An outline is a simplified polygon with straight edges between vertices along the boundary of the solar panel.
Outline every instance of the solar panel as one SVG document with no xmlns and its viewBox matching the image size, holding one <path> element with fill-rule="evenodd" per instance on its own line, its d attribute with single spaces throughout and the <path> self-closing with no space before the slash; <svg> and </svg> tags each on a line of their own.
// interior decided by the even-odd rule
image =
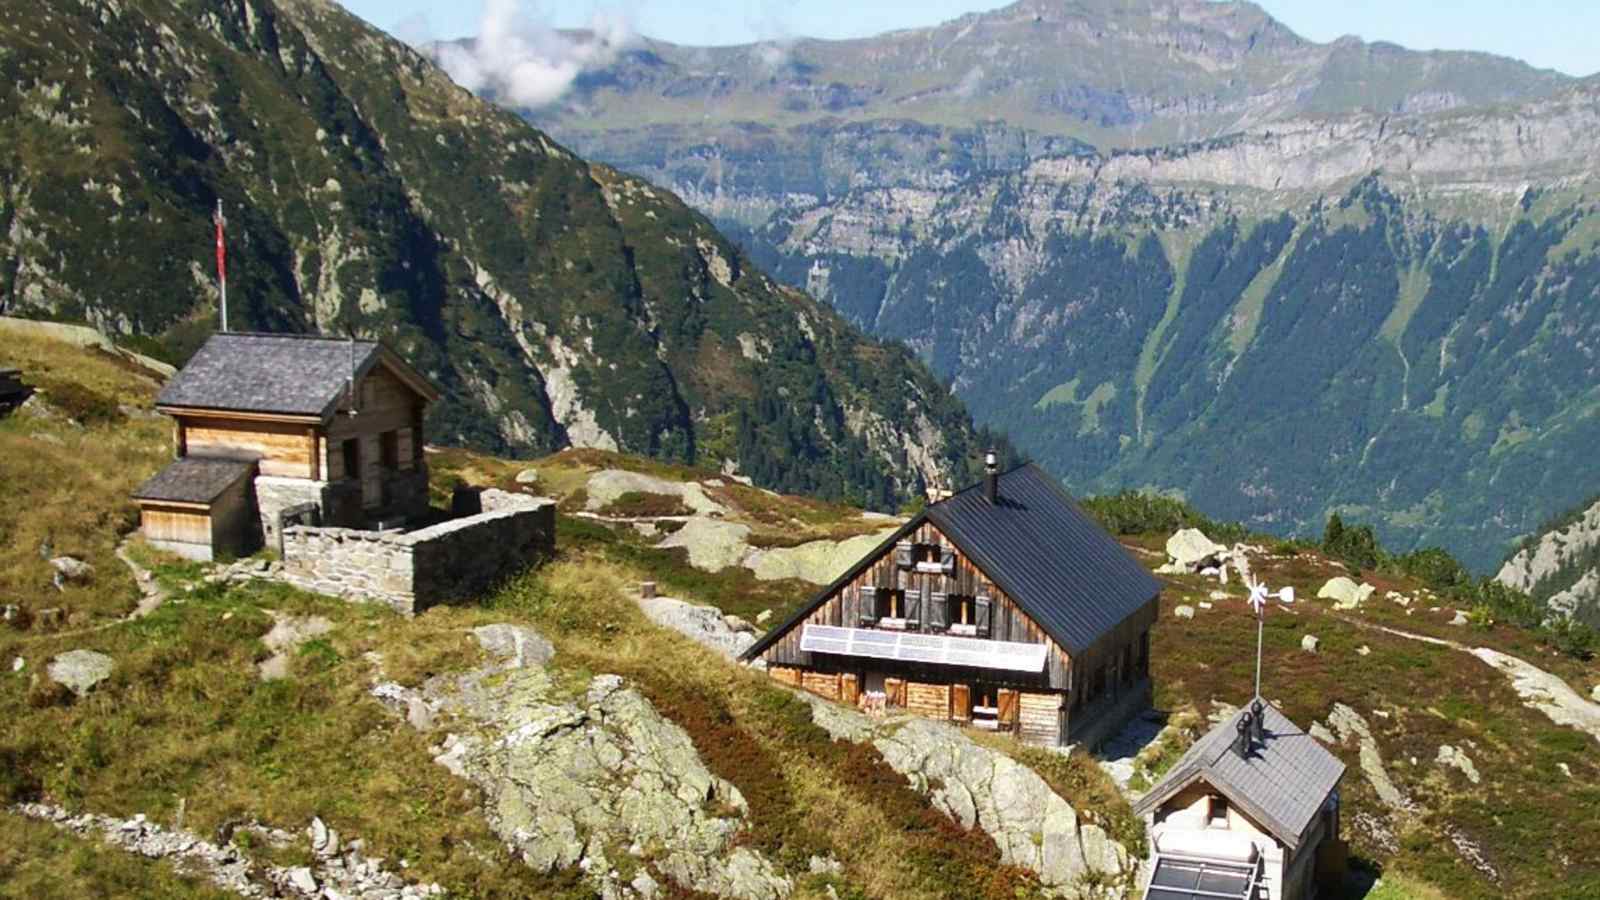
<svg viewBox="0 0 1600 900">
<path fill-rule="evenodd" d="M 1257 883 L 1257 864 L 1242 863 L 1162 856 L 1157 859 L 1155 869 L 1145 895 L 1145 900 L 1219 900 L 1223 898 L 1237 898 L 1245 900 L 1254 896 L 1254 889 Z"/>
<path fill-rule="evenodd" d="M 1025 672 L 1041 672 L 1047 660 L 1048 648 L 1045 644 L 992 641 L 948 635 L 914 633 L 806 624 L 802 630 L 801 647 L 802 651 L 912 662 Z"/>
</svg>

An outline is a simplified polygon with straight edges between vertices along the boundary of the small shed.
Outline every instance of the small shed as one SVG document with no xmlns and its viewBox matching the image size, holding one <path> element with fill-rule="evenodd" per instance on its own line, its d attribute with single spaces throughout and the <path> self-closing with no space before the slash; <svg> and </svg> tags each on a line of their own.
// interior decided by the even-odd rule
<svg viewBox="0 0 1600 900">
<path fill-rule="evenodd" d="M 188 456 L 174 461 L 135 491 L 133 497 L 140 509 L 142 531 L 150 544 L 190 559 L 209 562 L 219 555 L 244 555 L 254 546 L 256 513 L 252 498 L 251 482 L 256 470 L 255 461 Z"/>
<path fill-rule="evenodd" d="M 1346 766 L 1314 738 L 1274 708 L 1258 699 L 1249 708 L 1238 711 L 1201 738 L 1157 785 L 1133 805 L 1135 812 L 1148 818 L 1155 856 L 1145 900 L 1193 900 L 1234 897 L 1244 900 L 1301 900 L 1315 896 L 1318 871 L 1341 871 L 1345 844 L 1340 839 L 1340 783 Z"/>
</svg>

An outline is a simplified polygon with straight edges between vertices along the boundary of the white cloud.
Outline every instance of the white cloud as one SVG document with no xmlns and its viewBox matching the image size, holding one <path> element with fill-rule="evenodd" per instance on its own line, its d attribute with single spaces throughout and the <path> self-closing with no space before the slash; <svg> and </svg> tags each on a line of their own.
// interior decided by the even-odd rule
<svg viewBox="0 0 1600 900">
<path fill-rule="evenodd" d="M 442 44 L 437 47 L 438 64 L 459 84 L 473 92 L 492 91 L 499 101 L 520 107 L 533 108 L 548 105 L 561 97 L 584 70 L 602 67 L 614 61 L 637 37 L 630 21 L 621 15 L 597 12 L 588 23 L 588 35 L 576 38 L 526 16 L 518 0 L 487 0 L 475 40 L 469 44 Z"/>
</svg>

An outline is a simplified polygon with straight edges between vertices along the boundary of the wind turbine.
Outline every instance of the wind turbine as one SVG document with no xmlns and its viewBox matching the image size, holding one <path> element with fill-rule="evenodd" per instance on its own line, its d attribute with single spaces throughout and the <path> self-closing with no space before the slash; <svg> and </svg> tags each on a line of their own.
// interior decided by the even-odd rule
<svg viewBox="0 0 1600 900">
<path fill-rule="evenodd" d="M 1255 695 L 1258 699 L 1261 695 L 1261 677 L 1264 619 L 1269 600 L 1275 597 L 1283 604 L 1293 604 L 1295 597 L 1293 586 L 1287 587 L 1275 592 L 1269 591 L 1265 584 L 1257 581 L 1253 576 L 1247 576 L 1247 583 L 1250 591 L 1248 601 L 1258 619 L 1258 640 L 1255 685 Z"/>
</svg>

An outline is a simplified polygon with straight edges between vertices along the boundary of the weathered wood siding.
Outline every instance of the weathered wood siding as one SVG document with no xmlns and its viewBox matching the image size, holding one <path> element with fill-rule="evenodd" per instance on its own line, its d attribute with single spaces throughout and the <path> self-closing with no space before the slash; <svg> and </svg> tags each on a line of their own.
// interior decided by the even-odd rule
<svg viewBox="0 0 1600 900">
<path fill-rule="evenodd" d="M 395 471 L 411 471 L 421 465 L 423 443 L 421 425 L 424 399 L 381 364 L 369 372 L 358 387 L 359 405 L 353 407 L 348 401 L 341 402 L 338 413 L 328 428 L 322 447 L 323 467 L 329 481 L 357 478 L 362 485 L 363 505 L 370 509 L 384 504 L 383 434 L 394 432 L 397 449 Z M 345 472 L 343 447 L 345 440 L 359 441 L 360 473 Z M 352 408 L 358 411 L 350 416 Z"/>
<path fill-rule="evenodd" d="M 1020 737 L 1027 742 L 1053 745 L 1059 742 L 1062 730 L 1061 717 L 1062 695 L 1056 694 L 1021 693 L 1020 698 Z"/>
<path fill-rule="evenodd" d="M 211 528 L 211 544 L 216 552 L 238 555 L 246 555 L 256 549 L 260 542 L 259 521 L 253 502 L 252 479 L 247 477 L 241 479 L 213 501 L 210 518 Z"/>
<path fill-rule="evenodd" d="M 911 682 L 906 685 L 906 709 L 914 714 L 930 718 L 948 718 L 950 711 L 950 689 L 948 685 Z"/>
<path fill-rule="evenodd" d="M 955 681 L 1005 683 L 1035 689 L 1069 689 L 1072 664 L 1067 653 L 1017 607 L 1015 603 L 957 549 L 953 577 L 898 568 L 892 546 L 851 581 L 842 587 L 802 623 L 796 625 L 762 655 L 769 665 L 815 667 L 819 661 L 799 648 L 803 624 L 858 627 L 863 607 L 860 588 L 866 586 L 895 589 L 929 598 L 934 591 L 956 596 L 988 595 L 994 601 L 991 640 L 1047 644 L 1050 648 L 1045 671 L 1039 675 L 942 667 Z M 954 547 L 930 522 L 907 538 L 916 543 Z M 872 668 L 914 678 L 927 674 L 928 667 L 898 667 L 893 663 L 873 660 Z M 929 611 L 924 600 L 921 615 L 925 621 Z"/>
<path fill-rule="evenodd" d="M 304 424 L 196 417 L 186 417 L 180 420 L 180 446 L 185 447 L 185 455 L 210 456 L 259 460 L 259 473 L 263 475 L 312 479 L 316 476 L 314 426 Z"/>
<path fill-rule="evenodd" d="M 211 545 L 213 532 L 210 514 L 204 510 L 162 505 L 147 502 L 141 504 L 141 529 L 148 540 L 157 541 Z"/>
</svg>

